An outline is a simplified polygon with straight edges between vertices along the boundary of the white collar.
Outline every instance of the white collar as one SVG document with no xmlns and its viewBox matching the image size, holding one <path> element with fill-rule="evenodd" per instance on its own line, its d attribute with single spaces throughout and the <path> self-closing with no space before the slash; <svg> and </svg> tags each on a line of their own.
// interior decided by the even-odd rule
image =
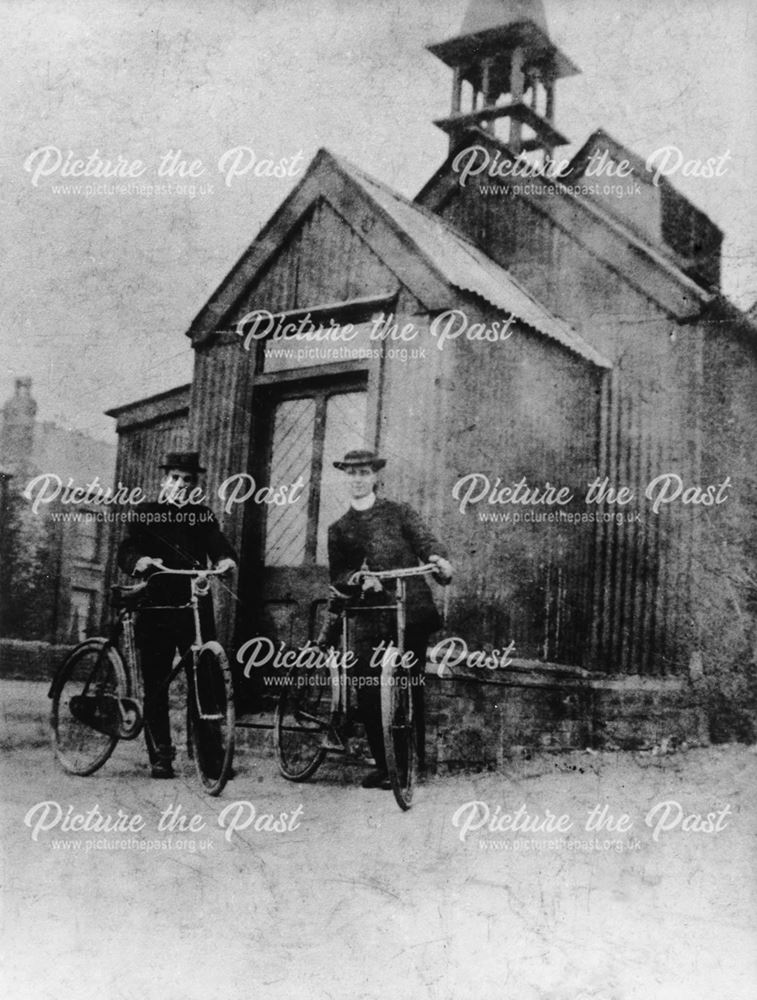
<svg viewBox="0 0 757 1000">
<path fill-rule="evenodd" d="M 368 496 L 351 500 L 351 507 L 356 510 L 361 511 L 365 511 L 371 509 L 375 503 L 376 499 L 375 493 L 371 492 Z"/>
</svg>

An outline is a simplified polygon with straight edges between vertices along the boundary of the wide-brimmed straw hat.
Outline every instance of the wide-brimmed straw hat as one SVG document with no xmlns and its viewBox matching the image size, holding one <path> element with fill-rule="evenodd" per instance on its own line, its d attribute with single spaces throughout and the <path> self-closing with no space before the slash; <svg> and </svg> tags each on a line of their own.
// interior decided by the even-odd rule
<svg viewBox="0 0 757 1000">
<path fill-rule="evenodd" d="M 375 452 L 368 450 L 353 450 L 347 452 L 342 460 L 333 462 L 334 467 L 342 471 L 359 466 L 369 466 L 375 471 L 382 469 L 386 464 L 386 460 L 377 456 Z"/>
</svg>

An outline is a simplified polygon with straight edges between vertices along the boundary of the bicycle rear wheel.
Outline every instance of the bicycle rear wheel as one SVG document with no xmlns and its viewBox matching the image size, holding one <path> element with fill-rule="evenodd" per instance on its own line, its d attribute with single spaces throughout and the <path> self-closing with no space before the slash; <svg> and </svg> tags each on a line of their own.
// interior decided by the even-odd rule
<svg viewBox="0 0 757 1000">
<path fill-rule="evenodd" d="M 323 744 L 329 730 L 332 710 L 332 679 L 328 667 L 307 668 L 294 666 L 284 677 L 284 687 L 277 706 L 274 724 L 274 740 L 281 774 L 288 780 L 298 782 L 305 781 L 313 775 L 325 758 L 327 751 Z"/>
<path fill-rule="evenodd" d="M 94 773 L 107 761 L 120 738 L 115 734 L 120 723 L 119 700 L 128 695 L 126 673 L 120 654 L 105 638 L 98 638 L 86 641 L 75 648 L 62 664 L 51 685 L 51 725 L 53 748 L 60 763 L 68 773 L 84 776 Z"/>
<path fill-rule="evenodd" d="M 384 745 L 388 773 L 395 799 L 402 810 L 411 808 L 416 770 L 417 755 L 416 738 L 416 722 L 414 716 L 410 672 L 405 668 L 397 666 L 396 650 L 385 653 L 382 665 L 381 690 L 381 704 Z"/>
<path fill-rule="evenodd" d="M 234 749 L 235 714 L 231 673 L 225 652 L 217 641 L 209 641 L 201 647 L 193 664 L 189 665 L 187 690 L 189 735 L 197 774 L 204 789 L 209 795 L 216 796 L 224 789 L 232 766 Z"/>
</svg>

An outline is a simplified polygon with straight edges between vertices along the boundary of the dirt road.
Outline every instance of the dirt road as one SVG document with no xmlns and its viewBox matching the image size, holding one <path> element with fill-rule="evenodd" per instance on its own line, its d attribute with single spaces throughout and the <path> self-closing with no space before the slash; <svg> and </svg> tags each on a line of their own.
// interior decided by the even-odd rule
<svg viewBox="0 0 757 1000">
<path fill-rule="evenodd" d="M 757 993 L 755 861 L 757 854 L 757 757 L 751 748 L 732 746 L 667 755 L 578 754 L 519 759 L 504 773 L 433 778 L 420 788 L 412 811 L 402 814 L 387 791 L 357 789 L 358 772 L 329 767 L 311 783 L 293 786 L 280 779 L 264 746 L 239 754 L 239 775 L 218 800 L 202 796 L 185 761 L 175 781 L 150 781 L 141 744 L 121 745 L 101 773 L 82 780 L 61 773 L 46 744 L 44 693 L 39 685 L 3 683 L 4 804 L 2 811 L 5 995 L 13 1000 L 241 1000 L 245 998 L 391 998 L 395 1000 L 700 1000 L 752 1000 Z M 122 831 L 104 832 L 105 816 Z"/>
</svg>

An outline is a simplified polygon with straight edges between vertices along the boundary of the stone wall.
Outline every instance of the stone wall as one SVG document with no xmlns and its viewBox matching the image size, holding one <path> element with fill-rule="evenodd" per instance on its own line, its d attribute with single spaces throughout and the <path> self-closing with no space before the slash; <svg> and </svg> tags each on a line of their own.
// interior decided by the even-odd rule
<svg viewBox="0 0 757 1000">
<path fill-rule="evenodd" d="M 645 749 L 709 743 L 708 719 L 704 700 L 695 687 L 683 679 L 653 679 L 634 676 L 610 678 L 549 666 L 533 665 L 491 675 L 485 679 L 469 676 L 441 678 L 432 673 L 427 674 L 426 693 L 427 717 L 426 721 L 428 762 L 433 770 L 442 771 L 463 767 L 501 769 L 510 755 L 530 751 L 584 749 Z"/>
<path fill-rule="evenodd" d="M 478 675 L 439 677 L 430 666 L 426 679 L 426 740 L 428 769 L 442 773 L 460 768 L 501 770 L 512 755 L 540 751 L 671 748 L 709 743 L 711 722 L 705 695 L 686 678 L 656 679 L 633 676 L 614 678 L 547 664 L 528 664 L 524 661 L 505 670 Z M 4 639 L 0 641 L 0 678 L 48 681 L 72 647 Z M 239 745 L 270 745 L 271 731 L 262 731 L 251 741 L 247 732 L 238 730 Z M 272 721 L 273 700 L 258 720 L 264 725 Z"/>
</svg>

